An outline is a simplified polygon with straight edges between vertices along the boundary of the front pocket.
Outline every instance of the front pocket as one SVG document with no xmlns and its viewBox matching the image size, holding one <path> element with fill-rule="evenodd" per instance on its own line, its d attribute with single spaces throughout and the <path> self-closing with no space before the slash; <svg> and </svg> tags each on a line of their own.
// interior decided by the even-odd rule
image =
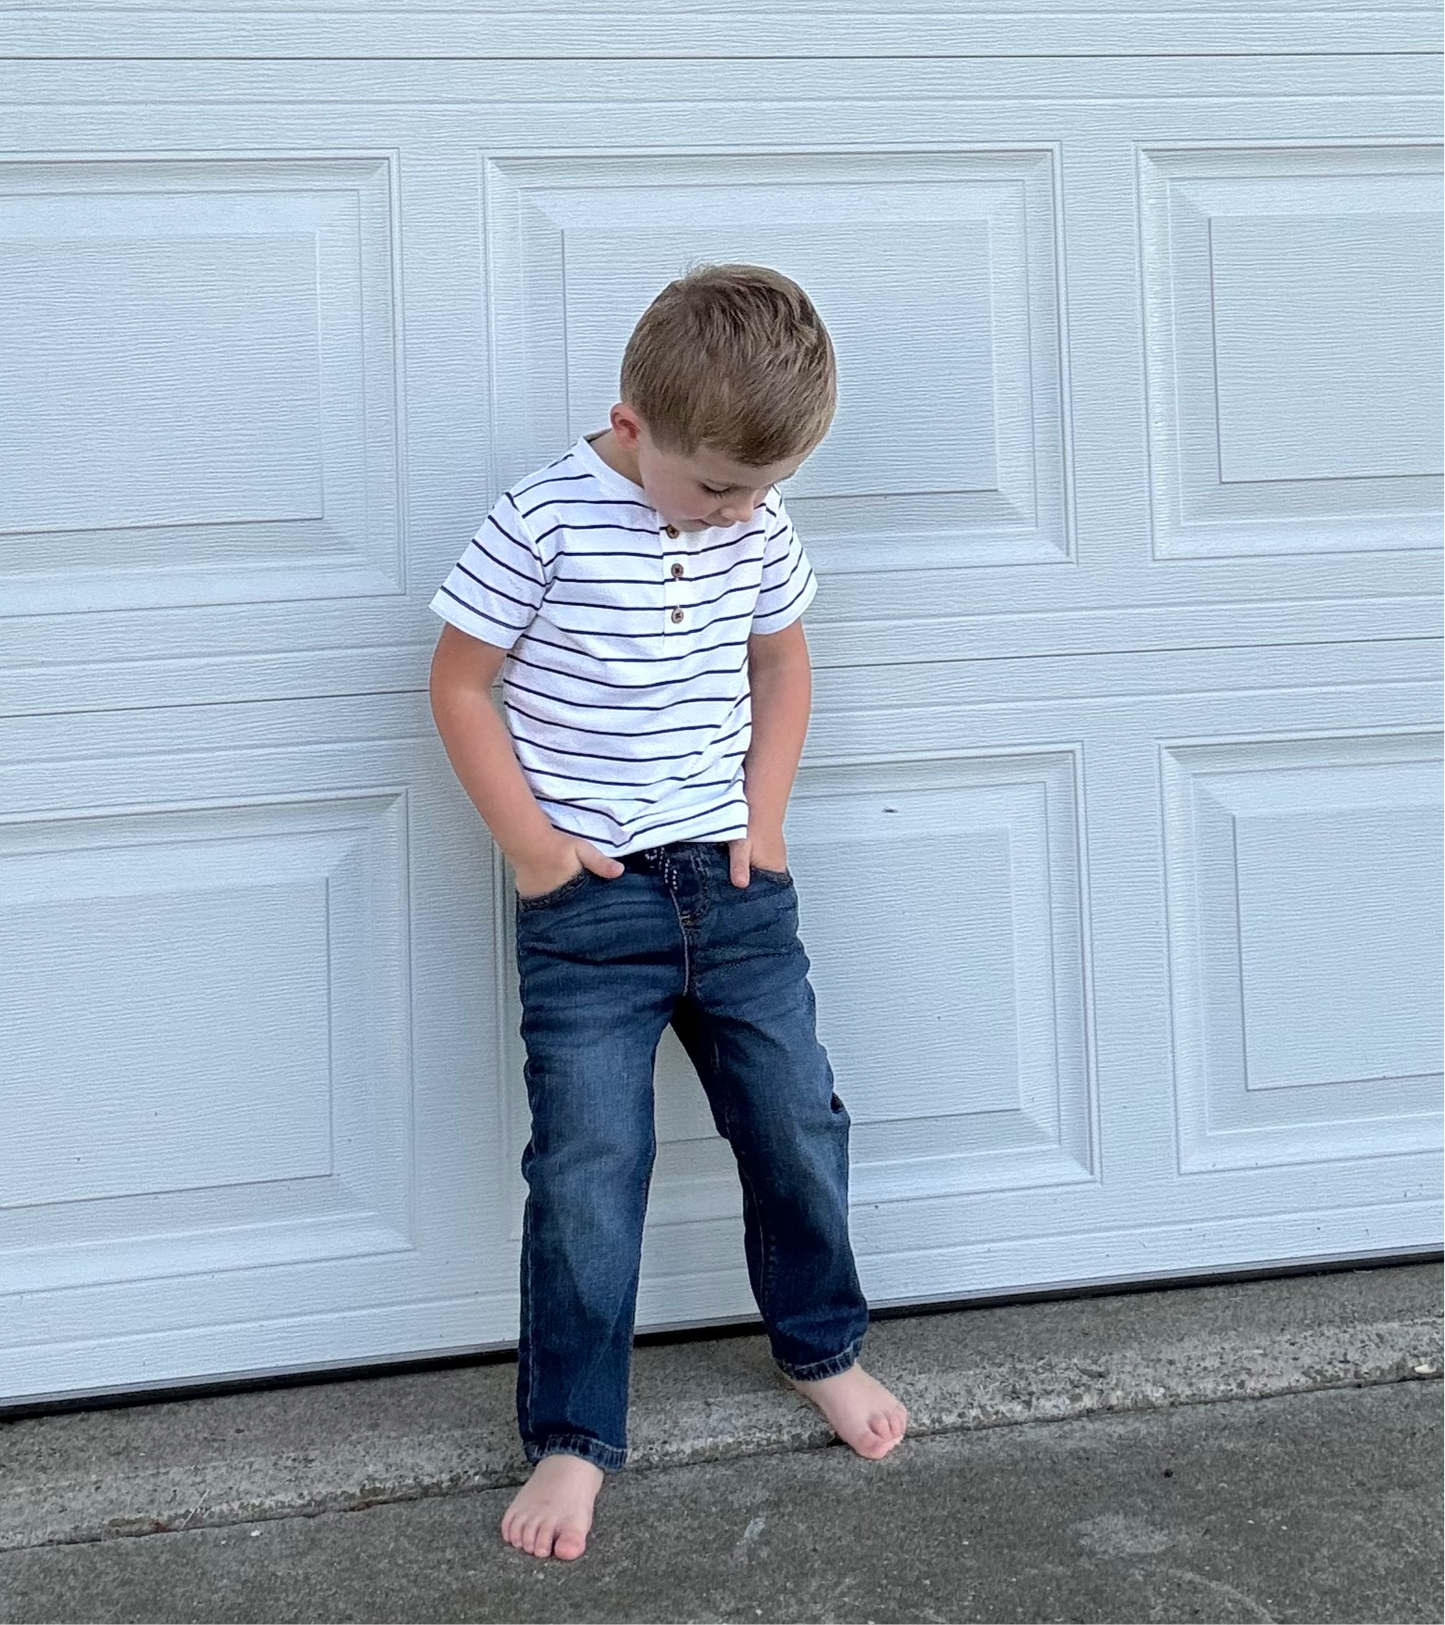
<svg viewBox="0 0 1445 1625">
<path fill-rule="evenodd" d="M 774 884 L 789 886 L 794 885 L 792 874 L 787 870 L 780 870 L 768 869 L 754 863 L 750 865 L 751 874 Z"/>
<path fill-rule="evenodd" d="M 586 882 L 590 872 L 585 867 L 559 887 L 534 897 L 524 897 L 517 893 L 516 902 L 518 915 L 554 906 L 564 901 L 575 892 L 580 890 Z"/>
</svg>

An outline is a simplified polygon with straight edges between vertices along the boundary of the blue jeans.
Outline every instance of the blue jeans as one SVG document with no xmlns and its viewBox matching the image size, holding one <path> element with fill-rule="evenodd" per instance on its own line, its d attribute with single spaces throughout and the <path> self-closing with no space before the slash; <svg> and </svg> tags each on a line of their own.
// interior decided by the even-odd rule
<svg viewBox="0 0 1445 1625">
<path fill-rule="evenodd" d="M 653 1074 L 656 1046 L 669 1023 L 685 1047 L 706 1092 L 716 1127 L 734 1151 L 742 1184 L 746 1268 L 776 1362 L 788 1376 L 811 1381 L 851 1367 L 869 1323 L 847 1232 L 848 1117 L 815 1029 L 815 1003 L 797 927 L 797 896 L 790 876 L 756 868 L 746 889 L 732 886 L 725 844 L 680 843 L 628 856 L 622 876 L 606 881 L 585 871 L 548 895 L 518 900 L 517 937 L 532 1134 L 521 1163 L 529 1189 L 523 1226 L 518 1391 L 518 1425 L 529 1462 L 559 1452 L 579 1455 L 610 1472 L 626 1459 L 626 1412 L 643 1224 L 654 1159 Z"/>
</svg>

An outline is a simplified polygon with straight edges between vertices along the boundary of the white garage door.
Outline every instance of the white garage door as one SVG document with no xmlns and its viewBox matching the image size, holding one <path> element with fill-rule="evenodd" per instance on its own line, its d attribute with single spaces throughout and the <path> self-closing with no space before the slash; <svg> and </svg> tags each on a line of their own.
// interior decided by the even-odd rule
<svg viewBox="0 0 1445 1625">
<path fill-rule="evenodd" d="M 424 694 L 434 588 L 499 489 L 605 420 L 623 339 L 653 291 L 698 256 L 773 263 L 812 290 L 838 342 L 844 395 L 834 434 L 789 490 L 823 585 L 811 618 L 818 708 L 789 826 L 826 1037 L 854 1123 L 853 1225 L 866 1290 L 879 1306 L 1438 1247 L 1440 162 L 1434 9 L 1308 13 L 1277 5 L 1164 15 L 1050 4 L 845 14 L 829 7 L 517 11 L 0 10 L 0 689 L 0 1395 L 13 1401 L 507 1344 L 513 1337 L 525 1133 L 505 879 L 433 736 Z M 666 1048 L 640 1323 L 663 1327 L 749 1316 L 736 1181 L 695 1082 Z"/>
</svg>

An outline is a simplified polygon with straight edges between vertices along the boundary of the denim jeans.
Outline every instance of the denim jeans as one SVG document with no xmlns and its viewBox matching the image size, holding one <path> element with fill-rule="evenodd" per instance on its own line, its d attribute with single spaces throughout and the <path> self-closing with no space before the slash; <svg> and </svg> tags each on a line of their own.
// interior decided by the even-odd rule
<svg viewBox="0 0 1445 1625">
<path fill-rule="evenodd" d="M 517 942 L 532 1135 L 521 1162 L 528 1189 L 522 1244 L 517 1420 L 529 1462 L 557 1452 L 576 1454 L 611 1472 L 626 1459 L 626 1411 L 644 1216 L 654 1160 L 653 1074 L 656 1046 L 670 1023 L 697 1069 L 717 1128 L 735 1154 L 742 1187 L 745 1261 L 774 1359 L 786 1375 L 806 1380 L 834 1375 L 853 1365 L 869 1322 L 847 1230 L 848 1117 L 815 1029 L 815 1007 L 790 875 L 755 868 L 746 889 L 732 886 L 725 844 L 680 843 L 629 856 L 622 876 L 608 881 L 585 871 L 551 893 L 517 902 Z"/>
</svg>

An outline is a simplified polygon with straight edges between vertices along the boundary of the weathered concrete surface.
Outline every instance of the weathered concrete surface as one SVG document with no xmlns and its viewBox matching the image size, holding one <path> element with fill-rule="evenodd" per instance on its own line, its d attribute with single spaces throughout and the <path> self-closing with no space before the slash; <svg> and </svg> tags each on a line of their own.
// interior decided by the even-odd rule
<svg viewBox="0 0 1445 1625">
<path fill-rule="evenodd" d="M 509 1363 L 0 1422 L 0 1550 L 364 1507 L 389 1500 L 470 1492 L 520 1482 L 527 1470 L 515 1437 L 513 1363 Z M 1398 1380 L 1441 1372 L 1441 1268 L 1436 1263 L 1055 1301 L 882 1320 L 871 1329 L 863 1361 L 907 1401 L 914 1437 L 938 1432 Z M 810 1407 L 778 1378 L 761 1336 L 734 1336 L 640 1347 L 634 1366 L 630 1470 L 824 1446 L 832 1436 Z"/>
<path fill-rule="evenodd" d="M 502 1545 L 495 1530 L 511 1490 L 421 1499 L 360 1511 L 0 1554 L 0 1619 L 7 1621 L 904 1621 L 1420 1621 L 1441 1619 L 1441 1383 L 1420 1380 L 965 1431 L 907 1441 L 882 1463 L 865 1463 L 840 1446 L 622 1474 L 605 1486 L 589 1551 L 575 1564 L 533 1559 Z"/>
</svg>

